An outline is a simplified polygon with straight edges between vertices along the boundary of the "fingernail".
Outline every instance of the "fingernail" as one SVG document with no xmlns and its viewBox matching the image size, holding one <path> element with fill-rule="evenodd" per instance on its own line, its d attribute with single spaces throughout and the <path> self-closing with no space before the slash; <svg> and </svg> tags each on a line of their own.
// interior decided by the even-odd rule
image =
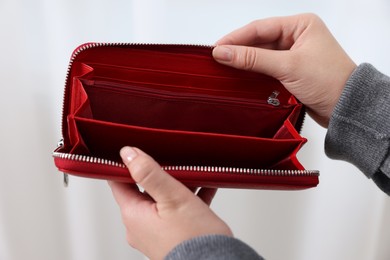
<svg viewBox="0 0 390 260">
<path fill-rule="evenodd" d="M 127 147 L 123 147 L 120 151 L 120 154 L 124 163 L 127 163 L 132 161 L 137 155 L 137 153 L 133 148 L 126 146 Z"/>
<path fill-rule="evenodd" d="M 231 48 L 230 48 L 223 46 L 218 46 L 213 49 L 213 55 L 216 60 L 224 61 L 225 62 L 229 62 L 232 60 L 232 56 L 233 56 Z"/>
</svg>

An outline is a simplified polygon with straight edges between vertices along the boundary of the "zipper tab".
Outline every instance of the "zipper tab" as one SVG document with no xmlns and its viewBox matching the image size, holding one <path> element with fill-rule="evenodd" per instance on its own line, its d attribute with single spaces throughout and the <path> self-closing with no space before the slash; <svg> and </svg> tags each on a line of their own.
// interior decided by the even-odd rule
<svg viewBox="0 0 390 260">
<path fill-rule="evenodd" d="M 67 188 L 69 184 L 69 175 L 67 173 L 63 172 L 63 184 L 65 188 Z M 64 145 L 64 140 L 63 138 L 61 139 L 57 142 L 57 149 L 62 148 Z"/>
<path fill-rule="evenodd" d="M 64 146 L 64 139 L 63 138 L 59 140 L 57 144 L 57 148 L 60 148 Z"/>
<path fill-rule="evenodd" d="M 280 104 L 280 102 L 278 98 L 276 97 L 278 96 L 280 92 L 276 90 L 274 91 L 273 91 L 271 95 L 268 97 L 267 102 L 269 104 L 275 106 L 279 106 Z"/>
<path fill-rule="evenodd" d="M 69 177 L 67 173 L 63 173 L 63 184 L 66 189 L 69 185 Z"/>
</svg>

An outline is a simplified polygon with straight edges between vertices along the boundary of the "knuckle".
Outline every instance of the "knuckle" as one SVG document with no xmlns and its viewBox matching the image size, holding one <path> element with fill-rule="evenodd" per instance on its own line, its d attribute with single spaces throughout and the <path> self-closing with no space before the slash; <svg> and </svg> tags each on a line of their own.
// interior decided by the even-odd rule
<svg viewBox="0 0 390 260">
<path fill-rule="evenodd" d="M 241 54 L 238 58 L 239 59 L 238 64 L 241 64 L 241 68 L 245 70 L 254 70 L 256 66 L 257 62 L 257 57 L 256 52 L 254 48 L 244 48 Z"/>
<path fill-rule="evenodd" d="M 136 242 L 135 244 L 136 240 L 134 238 L 133 234 L 132 236 L 132 231 L 131 233 L 128 229 L 126 233 L 126 238 L 127 242 L 131 247 L 136 249 Z"/>
<path fill-rule="evenodd" d="M 258 24 L 262 21 L 261 19 L 257 19 L 255 20 L 254 20 L 250 22 L 249 22 L 248 26 L 251 27 L 252 27 L 256 28 Z"/>
<path fill-rule="evenodd" d="M 303 20 L 305 21 L 309 24 L 323 24 L 323 22 L 321 18 L 316 14 L 312 13 L 306 13 L 302 15 Z"/>
<path fill-rule="evenodd" d="M 158 167 L 156 163 L 150 158 L 147 156 L 141 155 L 143 156 L 138 156 L 131 164 L 129 168 L 132 176 L 137 183 L 142 183 L 146 182 L 153 173 Z"/>
<path fill-rule="evenodd" d="M 313 13 L 305 13 L 301 15 L 303 16 L 302 17 L 307 20 L 320 20 L 319 16 Z"/>
<path fill-rule="evenodd" d="M 126 239 L 129 245 L 133 246 L 134 248 L 137 242 L 136 237 L 136 233 L 138 222 L 141 216 L 135 212 L 134 208 L 130 207 L 129 207 L 122 209 L 121 215 L 122 217 L 122 223 L 124 224 L 126 231 Z"/>
<path fill-rule="evenodd" d="M 122 221 L 125 225 L 127 221 L 133 219 L 134 214 L 133 212 L 133 208 L 129 206 L 128 207 L 126 203 L 125 205 L 121 207 L 121 211 Z"/>
</svg>

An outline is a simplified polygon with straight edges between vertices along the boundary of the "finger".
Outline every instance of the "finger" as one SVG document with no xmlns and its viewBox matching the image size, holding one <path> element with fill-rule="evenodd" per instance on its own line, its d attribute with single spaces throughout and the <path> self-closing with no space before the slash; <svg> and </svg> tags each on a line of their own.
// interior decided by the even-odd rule
<svg viewBox="0 0 390 260">
<path fill-rule="evenodd" d="M 267 46 L 273 46 L 273 49 L 284 50 L 290 49 L 299 35 L 307 28 L 316 15 L 312 15 L 309 14 L 305 15 L 301 15 L 282 17 L 276 17 L 259 20 L 252 22 L 247 25 L 232 32 L 217 41 L 216 45 L 238 45 L 253 46 L 265 48 Z"/>
<path fill-rule="evenodd" d="M 216 188 L 202 188 L 198 191 L 197 195 L 199 198 L 203 200 L 206 204 L 210 206 L 211 203 L 216 194 L 217 190 Z"/>
<path fill-rule="evenodd" d="M 291 56 L 290 51 L 278 51 L 259 48 L 243 46 L 229 45 L 222 45 L 216 46 L 213 50 L 213 56 L 216 61 L 223 64 L 239 69 L 252 71 L 269 75 L 278 79 L 282 80 L 283 75 L 285 74 L 286 64 L 288 64 L 290 56 Z"/>
<path fill-rule="evenodd" d="M 191 191 L 181 183 L 168 174 L 149 156 L 140 150 L 136 148 L 125 147 L 121 149 L 120 154 L 124 162 L 128 168 L 132 177 L 157 203 L 176 202 L 185 201 L 187 196 L 193 196 Z"/>
<path fill-rule="evenodd" d="M 114 197 L 118 205 L 121 207 L 127 204 L 140 201 L 144 199 L 138 188 L 135 184 L 122 183 L 118 182 L 108 181 L 109 185 L 112 191 Z"/>
<path fill-rule="evenodd" d="M 264 43 L 276 41 L 279 38 L 283 31 L 280 23 L 278 23 L 272 18 L 269 19 L 259 20 L 250 23 L 226 35 L 222 38 L 216 42 L 216 45 L 242 45 L 253 46 Z"/>
</svg>

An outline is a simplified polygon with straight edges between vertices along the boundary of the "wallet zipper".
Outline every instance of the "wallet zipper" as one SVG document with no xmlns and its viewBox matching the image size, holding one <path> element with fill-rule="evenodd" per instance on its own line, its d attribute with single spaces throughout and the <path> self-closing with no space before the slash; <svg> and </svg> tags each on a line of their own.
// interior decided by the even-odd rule
<svg viewBox="0 0 390 260">
<path fill-rule="evenodd" d="M 182 166 L 160 166 L 165 171 L 175 171 L 198 172 L 216 173 L 231 174 L 235 174 L 240 175 L 244 174 L 262 176 L 278 176 L 282 177 L 293 176 L 319 176 L 319 170 L 291 170 L 269 169 L 257 169 L 236 167 L 216 166 L 194 166 L 184 165 Z M 126 165 L 123 163 L 107 159 L 105 159 L 87 155 L 73 154 L 58 152 L 53 152 L 53 157 L 56 158 L 77 162 L 81 162 L 102 165 L 119 168 L 126 168 Z M 64 173 L 64 186 L 67 187 L 69 183 L 68 173 Z"/>
</svg>

